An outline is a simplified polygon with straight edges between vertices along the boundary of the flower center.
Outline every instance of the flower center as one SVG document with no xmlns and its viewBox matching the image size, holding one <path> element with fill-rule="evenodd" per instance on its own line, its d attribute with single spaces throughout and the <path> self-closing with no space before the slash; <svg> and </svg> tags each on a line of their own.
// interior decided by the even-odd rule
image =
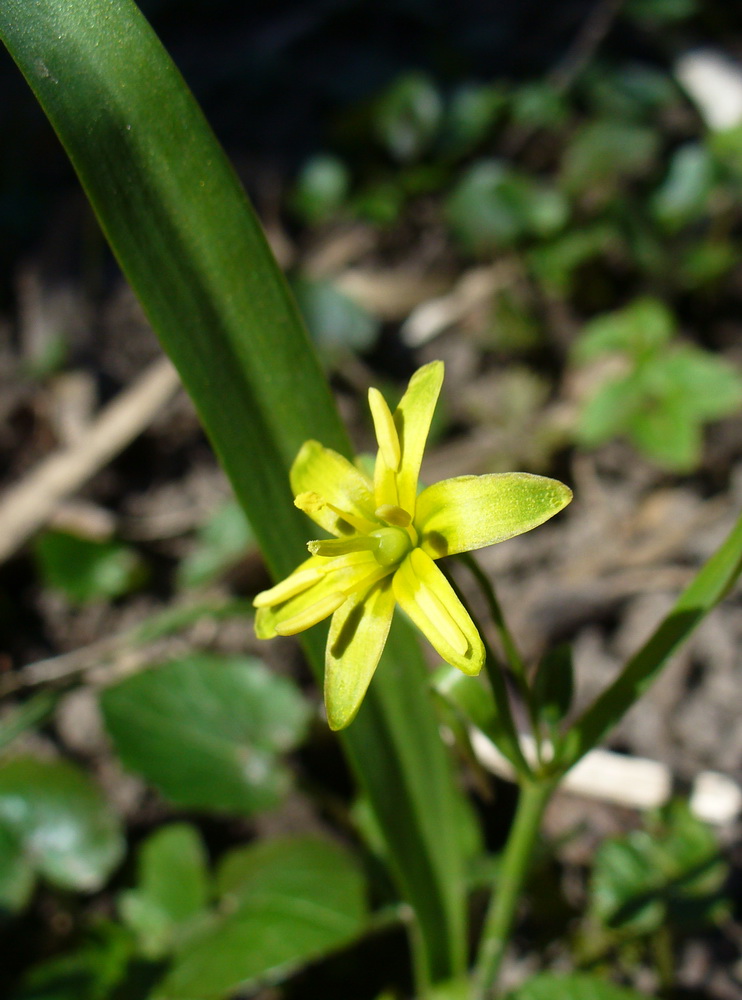
<svg viewBox="0 0 742 1000">
<path fill-rule="evenodd" d="M 378 529 L 369 534 L 375 541 L 373 553 L 376 560 L 382 567 L 389 567 L 400 563 L 412 548 L 412 542 L 409 534 L 405 529 L 391 526 Z"/>
</svg>

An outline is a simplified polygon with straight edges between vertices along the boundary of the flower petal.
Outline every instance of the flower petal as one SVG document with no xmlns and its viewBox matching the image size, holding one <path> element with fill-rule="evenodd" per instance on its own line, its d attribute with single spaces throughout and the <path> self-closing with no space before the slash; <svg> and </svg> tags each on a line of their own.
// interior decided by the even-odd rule
<svg viewBox="0 0 742 1000">
<path fill-rule="evenodd" d="M 387 576 L 364 594 L 356 594 L 345 602 L 333 615 L 327 644 L 324 687 L 326 708 L 330 729 L 337 730 L 346 727 L 355 717 L 376 668 L 387 638 L 393 614 L 395 601 L 391 577 Z"/>
<path fill-rule="evenodd" d="M 485 652 L 481 638 L 471 618 L 446 578 L 430 557 L 419 548 L 413 550 L 394 575 L 393 582 L 394 594 L 401 607 L 424 634 L 444 660 L 469 675 L 477 675 L 484 664 Z"/>
<path fill-rule="evenodd" d="M 395 421 L 384 398 L 378 390 L 373 387 L 369 389 L 368 398 L 378 444 L 378 449 L 374 470 L 374 494 L 377 507 L 398 505 L 397 474 L 401 456 L 401 449 Z"/>
<path fill-rule="evenodd" d="M 308 440 L 301 448 L 293 464 L 290 475 L 292 489 L 295 495 L 312 494 L 342 513 L 348 514 L 354 527 L 363 531 L 375 530 L 380 524 L 374 516 L 375 504 L 371 483 L 355 466 L 340 454 L 323 446 L 318 441 Z M 307 513 L 319 524 L 337 535 L 343 534 L 342 525 L 337 525 L 337 515 L 330 509 L 318 505 L 316 510 L 307 509 Z M 328 524 L 335 524 L 334 528 L 328 528 Z"/>
<path fill-rule="evenodd" d="M 406 391 L 393 416 L 401 447 L 401 456 L 397 478 L 398 500 L 380 502 L 393 502 L 414 515 L 418 479 L 423 454 L 431 422 L 443 380 L 444 370 L 443 361 L 434 361 L 418 369 L 412 377 Z"/>
<path fill-rule="evenodd" d="M 340 594 L 347 597 L 360 587 L 365 589 L 389 571 L 380 566 L 371 552 L 358 552 L 332 559 L 320 556 L 312 556 L 298 567 L 286 580 L 258 596 L 260 604 L 257 608 L 255 619 L 255 631 L 258 638 L 271 638 L 279 634 L 292 634 L 310 627 L 332 614 L 338 606 L 337 599 L 330 596 Z M 292 581 L 299 577 L 303 580 L 309 579 L 311 572 L 321 569 L 321 577 L 315 582 L 310 582 L 298 592 L 293 592 Z M 278 600 L 268 606 L 264 602 L 265 595 L 269 596 L 277 592 Z"/>
<path fill-rule="evenodd" d="M 525 473 L 502 473 L 479 476 L 464 476 L 442 481 L 427 488 L 418 496 L 415 521 L 422 549 L 434 558 L 476 549 L 499 542 L 534 528 L 551 517 L 568 504 L 572 498 L 572 490 L 557 480 Z"/>
</svg>

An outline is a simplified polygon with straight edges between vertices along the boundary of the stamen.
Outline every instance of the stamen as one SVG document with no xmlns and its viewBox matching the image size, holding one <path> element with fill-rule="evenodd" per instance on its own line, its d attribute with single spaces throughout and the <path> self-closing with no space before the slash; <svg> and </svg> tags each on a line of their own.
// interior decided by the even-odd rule
<svg viewBox="0 0 742 1000">
<path fill-rule="evenodd" d="M 321 567 L 307 567 L 306 569 L 297 571 L 271 588 L 261 592 L 253 599 L 253 606 L 257 608 L 274 606 L 300 594 L 323 577 L 325 570 Z"/>
<path fill-rule="evenodd" d="M 401 456 L 401 450 L 397 431 L 393 417 L 384 398 L 378 390 L 372 387 L 369 391 L 368 398 L 380 451 L 387 466 L 394 470 L 398 469 Z"/>
<path fill-rule="evenodd" d="M 374 551 L 376 543 L 370 536 L 362 535 L 343 539 L 325 539 L 308 541 L 307 547 L 311 554 L 326 557 L 334 557 L 362 551 Z"/>
<path fill-rule="evenodd" d="M 327 595 L 295 615 L 275 625 L 275 631 L 278 635 L 285 636 L 296 634 L 318 623 L 336 611 L 347 599 L 347 595 L 340 592 L 334 592 Z"/>
<path fill-rule="evenodd" d="M 375 515 L 382 520 L 391 525 L 405 528 L 409 526 L 411 522 L 411 515 L 406 511 L 400 507 L 392 504 L 384 504 L 376 509 Z"/>
<path fill-rule="evenodd" d="M 308 491 L 297 495 L 294 501 L 295 506 L 312 518 L 314 513 L 319 514 L 322 509 L 328 509 L 339 519 L 345 522 L 360 532 L 368 532 L 371 523 L 364 518 L 341 510 L 314 492 Z"/>
</svg>

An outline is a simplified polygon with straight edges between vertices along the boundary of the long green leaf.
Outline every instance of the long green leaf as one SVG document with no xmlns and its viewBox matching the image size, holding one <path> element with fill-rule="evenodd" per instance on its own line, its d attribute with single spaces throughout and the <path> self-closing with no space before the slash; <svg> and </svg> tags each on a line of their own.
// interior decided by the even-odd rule
<svg viewBox="0 0 742 1000">
<path fill-rule="evenodd" d="M 569 769 L 609 731 L 642 695 L 654 680 L 670 656 L 689 635 L 711 609 L 729 593 L 742 571 L 742 515 L 727 538 L 701 569 L 680 597 L 671 611 L 644 645 L 629 661 L 619 676 L 583 713 L 573 724 L 566 737 L 559 763 L 560 768 Z"/>
<path fill-rule="evenodd" d="M 31 86 L 67 150 L 112 247 L 162 343 L 178 369 L 276 576 L 286 574 L 303 557 L 306 529 L 289 493 L 288 469 L 301 444 L 309 436 L 348 454 L 347 438 L 296 309 L 238 181 L 180 76 L 132 0 L 0 0 L 0 35 Z M 419 919 L 427 971 L 436 981 L 459 972 L 465 956 L 464 898 L 458 890 L 462 863 L 453 828 L 455 792 L 427 699 L 422 694 L 423 674 L 407 630 L 397 640 L 401 655 L 395 669 L 381 668 L 357 721 L 343 737 L 345 748 L 379 818 L 397 876 Z M 315 629 L 305 645 L 318 677 L 322 669 L 322 637 Z M 431 774 L 441 783 L 431 791 Z"/>
</svg>

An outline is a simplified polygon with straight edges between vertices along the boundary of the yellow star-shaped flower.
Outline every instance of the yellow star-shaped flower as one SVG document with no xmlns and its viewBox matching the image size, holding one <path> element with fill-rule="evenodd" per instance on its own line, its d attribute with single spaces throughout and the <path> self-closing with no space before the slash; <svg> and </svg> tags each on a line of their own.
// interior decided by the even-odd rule
<svg viewBox="0 0 742 1000">
<path fill-rule="evenodd" d="M 445 661 L 473 676 L 479 672 L 486 658 L 483 643 L 473 621 L 435 561 L 441 557 L 492 545 L 538 526 L 571 501 L 570 488 L 555 480 L 522 472 L 451 478 L 425 488 L 418 496 L 418 476 L 429 428 L 443 379 L 443 362 L 435 361 L 416 371 L 394 415 L 377 389 L 369 389 L 369 402 L 379 447 L 372 481 L 343 456 L 311 440 L 303 445 L 290 471 L 296 505 L 334 538 L 308 542 L 311 555 L 288 578 L 256 596 L 255 631 L 260 638 L 295 634 L 332 615 L 326 651 L 325 702 L 330 728 L 340 730 L 354 719 L 377 665 L 398 603 Z"/>
</svg>

